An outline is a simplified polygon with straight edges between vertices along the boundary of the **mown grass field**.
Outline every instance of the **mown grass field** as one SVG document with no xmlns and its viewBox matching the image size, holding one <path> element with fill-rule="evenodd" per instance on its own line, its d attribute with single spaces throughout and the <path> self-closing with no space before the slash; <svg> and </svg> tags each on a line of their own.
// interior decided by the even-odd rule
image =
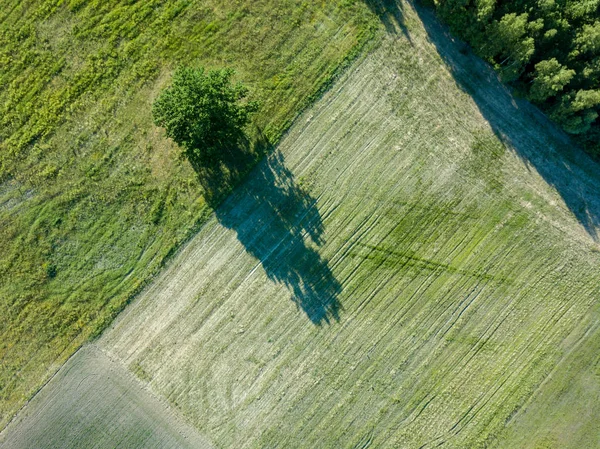
<svg viewBox="0 0 600 449">
<path fill-rule="evenodd" d="M 150 104 L 177 65 L 232 66 L 262 106 L 255 122 L 271 141 L 275 142 L 293 119 L 372 36 L 376 17 L 362 1 L 303 2 L 182 0 L 178 1 L 1 1 L 0 7 L 0 276 L 0 429 L 46 380 L 84 342 L 104 328 L 159 269 L 165 260 L 209 215 L 196 176 L 186 163 L 178 160 L 178 152 L 151 123 Z"/>
<path fill-rule="evenodd" d="M 216 212 L 170 264 L 100 338 L 98 345 L 132 370 L 152 390 L 169 401 L 217 447 L 321 447 L 481 448 L 485 447 L 574 448 L 599 441 L 593 396 L 598 391 L 597 346 L 600 247 L 597 242 L 600 183 L 598 166 L 584 156 L 532 106 L 511 96 L 491 70 L 451 39 L 428 12 L 403 2 L 379 47 L 352 67 L 316 105 L 299 118 L 276 150 Z M 548 413 L 547 403 L 558 408 Z"/>
<path fill-rule="evenodd" d="M 575 349 L 558 364 L 521 412 L 511 419 L 504 433 L 495 447 L 506 449 L 522 447 L 536 449 L 571 448 L 589 448 L 600 447 L 600 433 L 597 422 L 600 411 L 600 331 L 596 320 L 596 325 L 591 327 L 589 333 L 585 334 Z M 598 317 L 596 312 L 593 316 Z"/>
<path fill-rule="evenodd" d="M 86 449 L 121 448 L 172 449 L 212 449 L 211 445 L 192 428 L 184 423 L 164 402 L 154 397 L 140 385 L 132 374 L 121 365 L 111 360 L 93 345 L 86 345 L 73 356 L 6 428 L 0 435 L 0 445 L 5 448 Z"/>
</svg>

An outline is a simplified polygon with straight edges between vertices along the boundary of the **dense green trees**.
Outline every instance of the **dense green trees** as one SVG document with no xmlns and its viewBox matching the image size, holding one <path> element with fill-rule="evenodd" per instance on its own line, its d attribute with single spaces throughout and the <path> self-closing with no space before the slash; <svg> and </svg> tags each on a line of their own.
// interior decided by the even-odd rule
<svg viewBox="0 0 600 449">
<path fill-rule="evenodd" d="M 600 158 L 600 124 L 598 118 L 600 110 L 600 0 L 517 0 L 506 2 L 495 0 L 434 0 L 440 17 L 450 25 L 452 32 L 470 43 L 474 51 L 494 65 L 504 80 L 510 83 L 520 92 L 547 112 L 551 118 L 574 137 L 591 153 Z"/>
<path fill-rule="evenodd" d="M 542 61 L 536 64 L 531 88 L 529 94 L 531 100 L 540 103 L 544 102 L 551 97 L 558 95 L 571 80 L 575 74 L 574 70 L 568 69 L 560 64 L 554 57 L 550 59 Z"/>
<path fill-rule="evenodd" d="M 167 136 L 181 146 L 186 156 L 195 167 L 199 165 L 216 165 L 222 158 L 222 153 L 237 146 L 244 135 L 243 129 L 250 119 L 250 114 L 256 111 L 258 106 L 256 102 L 242 102 L 249 90 L 241 84 L 232 84 L 233 69 L 225 69 L 206 71 L 202 68 L 181 67 L 175 72 L 171 86 L 162 91 L 154 103 L 152 112 L 155 124 L 166 129 Z"/>
</svg>

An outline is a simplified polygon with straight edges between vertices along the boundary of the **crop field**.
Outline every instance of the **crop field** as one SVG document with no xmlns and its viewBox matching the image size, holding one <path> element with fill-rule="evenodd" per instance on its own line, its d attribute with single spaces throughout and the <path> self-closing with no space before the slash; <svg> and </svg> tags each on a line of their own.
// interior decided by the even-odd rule
<svg viewBox="0 0 600 449">
<path fill-rule="evenodd" d="M 75 354 L 28 405 L 0 436 L 0 446 L 7 448 L 79 449 L 108 448 L 205 449 L 212 449 L 211 445 L 188 426 L 165 405 L 143 389 L 131 373 L 121 365 L 112 361 L 93 345 L 88 345 Z"/>
<path fill-rule="evenodd" d="M 567 356 L 555 369 L 522 412 L 512 419 L 507 427 L 506 434 L 497 447 L 508 449 L 522 447 L 540 449 L 565 448 L 589 448 L 600 447 L 600 432 L 598 428 L 598 417 L 600 413 L 600 334 L 598 326 L 594 326 L 581 342 L 581 346 Z"/>
<path fill-rule="evenodd" d="M 600 205 L 600 176 L 597 165 L 584 156 L 532 106 L 511 96 L 489 68 L 448 36 L 429 12 L 402 2 L 378 47 L 358 61 L 313 107 L 300 116 L 273 153 L 258 166 L 159 275 L 98 340 L 98 346 L 125 365 L 157 395 L 164 398 L 217 447 L 361 448 L 372 447 L 431 448 L 525 447 L 542 448 L 594 447 L 600 439 L 600 430 L 595 422 L 600 381 L 598 362 L 600 255 L 597 234 Z"/>
<path fill-rule="evenodd" d="M 237 70 L 237 78 L 251 88 L 251 98 L 262 103 L 256 125 L 274 143 L 294 118 L 372 38 L 378 19 L 367 3 L 342 0 L 325 2 L 249 0 L 240 1 L 186 0 L 170 1 L 0 0 L 0 317 L 0 430 L 13 415 L 84 342 L 101 331 L 159 270 L 166 259 L 200 226 L 209 214 L 196 174 L 153 124 L 150 115 L 152 101 L 178 65 L 229 66 Z"/>
<path fill-rule="evenodd" d="M 386 3 L 389 15 L 382 16 L 377 45 L 360 56 L 311 108 L 298 117 L 276 147 L 210 216 L 196 192 L 199 186 L 160 134 L 144 135 L 140 129 L 150 129 L 148 116 L 118 130 L 136 130 L 125 157 L 115 167 L 134 160 L 139 168 L 150 161 L 168 188 L 156 222 L 139 228 L 131 217 L 148 213 L 124 208 L 123 229 L 147 234 L 152 250 L 129 233 L 115 234 L 114 248 L 104 241 L 79 269 L 98 267 L 115 278 L 97 277 L 98 284 L 122 293 L 143 290 L 96 340 L 78 352 L 0 434 L 0 441 L 15 449 L 34 447 L 43 439 L 56 447 L 86 447 L 92 437 L 101 444 L 146 447 L 151 440 L 164 446 L 234 448 L 379 448 L 507 448 L 556 449 L 599 446 L 600 430 L 596 424 L 600 390 L 599 229 L 600 215 L 600 170 L 532 106 L 514 97 L 499 83 L 493 71 L 447 34 L 430 12 L 407 3 Z M 40 379 L 92 333 L 124 307 L 127 297 L 103 293 L 108 300 L 66 346 L 34 338 L 31 347 L 4 329 L 23 322 L 22 335 L 45 335 L 28 326 L 27 314 L 11 316 L 3 327 L 3 352 L 3 410 L 5 422 Z M 318 81 L 319 65 L 307 54 L 314 76 L 296 107 L 279 116 L 269 109 L 258 119 L 274 140 L 297 111 L 328 78 Z M 23 209 L 29 200 L 53 210 L 37 190 L 23 191 L 3 204 L 3 212 Z M 155 92 L 168 75 L 160 74 L 115 116 L 134 118 L 145 92 Z M 45 266 L 48 287 L 71 289 L 65 263 Z M 185 239 L 195 222 L 198 231 L 147 285 L 144 281 L 161 266 L 163 252 Z M 123 264 L 125 254 L 118 241 L 140 244 L 138 261 Z M 93 220 L 92 212 L 69 205 L 70 219 Z M 153 150 L 137 161 L 136 155 L 134 142 L 151 142 Z M 76 260 L 80 246 L 63 246 L 65 260 Z M 4 194 L 16 195 L 19 179 L 6 180 Z M 96 236 L 116 232 L 100 220 Z M 360 46 L 356 36 L 348 38 L 347 55 Z M 44 242 L 44 233 L 35 228 L 26 235 Z M 332 28 L 322 43 L 342 36 Z M 268 99 L 270 94 L 256 80 L 256 91 Z M 97 186 L 108 187 L 121 171 Z M 68 128 L 60 128 L 54 135 L 65 138 Z M 118 203 L 104 217 L 130 203 Z M 122 269 L 134 270 L 123 280 Z"/>
</svg>

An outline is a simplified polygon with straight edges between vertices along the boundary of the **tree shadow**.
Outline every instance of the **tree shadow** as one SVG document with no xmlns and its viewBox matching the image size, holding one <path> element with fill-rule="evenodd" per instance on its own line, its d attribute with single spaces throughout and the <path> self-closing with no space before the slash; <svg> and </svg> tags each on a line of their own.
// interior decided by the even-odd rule
<svg viewBox="0 0 600 449">
<path fill-rule="evenodd" d="M 499 79 L 493 68 L 471 52 L 468 45 L 453 37 L 444 25 L 440 23 L 432 10 L 417 3 L 414 8 L 422 21 L 427 32 L 430 42 L 434 44 L 438 53 L 449 68 L 457 85 L 473 99 L 482 115 L 489 123 L 496 136 L 519 156 L 530 169 L 534 169 L 549 185 L 553 186 L 560 195 L 569 209 L 594 240 L 598 241 L 598 228 L 600 221 L 599 165 L 571 142 L 566 134 L 553 125 L 546 116 L 528 101 L 515 97 L 511 92 Z M 537 128 L 531 128 L 530 124 L 536 124 Z"/>
<path fill-rule="evenodd" d="M 211 208 L 216 209 L 237 184 L 243 179 L 262 157 L 270 151 L 272 147 L 260 129 L 256 128 L 250 138 L 241 131 L 236 138 L 236 144 L 222 147 L 213 154 L 206 155 L 202 153 L 198 156 L 193 156 L 186 154 L 187 158 L 194 170 L 202 187 L 204 199 Z"/>
<path fill-rule="evenodd" d="M 203 167 L 194 167 L 213 207 L 230 191 L 231 182 L 239 181 L 252 162 L 264 155 L 269 154 L 254 169 L 244 182 L 237 187 L 231 196 L 215 209 L 216 217 L 222 225 L 235 231 L 238 239 L 248 253 L 259 261 L 270 280 L 287 285 L 295 303 L 315 325 L 319 325 L 339 319 L 341 307 L 337 297 L 341 289 L 326 260 L 321 257 L 318 250 L 323 243 L 323 223 L 314 198 L 297 183 L 291 171 L 286 167 L 283 155 L 278 151 L 273 149 L 262 133 L 258 132 L 251 146 L 248 142 L 231 152 L 219 167 L 209 170 Z"/>
<path fill-rule="evenodd" d="M 393 0 L 364 0 L 366 5 L 378 16 L 389 34 L 395 35 L 401 32 L 410 42 L 411 38 L 404 20 L 404 15 L 402 9 L 402 5 Z"/>
</svg>

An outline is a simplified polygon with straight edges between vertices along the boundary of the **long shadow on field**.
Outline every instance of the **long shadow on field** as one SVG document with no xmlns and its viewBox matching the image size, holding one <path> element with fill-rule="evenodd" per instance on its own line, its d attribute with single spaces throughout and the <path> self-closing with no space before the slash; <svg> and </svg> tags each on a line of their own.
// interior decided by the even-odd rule
<svg viewBox="0 0 600 449">
<path fill-rule="evenodd" d="M 458 86 L 472 97 L 481 113 L 490 124 L 494 132 L 506 146 L 513 149 L 516 153 L 530 168 L 535 170 L 559 193 L 570 210 L 594 240 L 598 239 L 598 227 L 600 223 L 600 166 L 568 141 L 568 137 L 561 132 L 536 108 L 525 100 L 515 98 L 507 87 L 501 83 L 492 68 L 479 58 L 470 52 L 469 47 L 451 36 L 447 29 L 440 24 L 432 11 L 419 5 L 414 5 L 428 33 L 429 38 L 451 71 Z"/>
<path fill-rule="evenodd" d="M 255 168 L 249 177 L 223 205 L 216 210 L 216 215 L 221 224 L 236 231 L 239 240 L 250 254 L 260 261 L 268 277 L 276 282 L 285 284 L 292 293 L 293 300 L 312 322 L 318 325 L 339 319 L 340 305 L 337 297 L 341 287 L 328 266 L 328 261 L 322 258 L 317 250 L 322 244 L 323 223 L 314 198 L 296 182 L 293 175 L 285 165 L 283 155 L 275 150 Z"/>
<path fill-rule="evenodd" d="M 393 34 L 397 34 L 399 30 L 406 37 L 410 40 L 410 36 L 407 28 L 404 22 L 402 8 L 401 10 L 402 5 L 393 0 L 364 0 L 366 5 L 378 16 L 384 25 L 388 33 Z"/>
<path fill-rule="evenodd" d="M 203 196 L 209 205 L 215 210 L 231 190 L 232 186 L 238 184 L 261 157 L 268 153 L 271 149 L 269 142 L 260 129 L 255 129 L 251 139 L 241 132 L 236 138 L 237 144 L 230 146 L 225 146 L 220 150 L 219 161 L 198 159 L 188 159 L 198 177 L 199 181 L 203 188 Z"/>
</svg>

